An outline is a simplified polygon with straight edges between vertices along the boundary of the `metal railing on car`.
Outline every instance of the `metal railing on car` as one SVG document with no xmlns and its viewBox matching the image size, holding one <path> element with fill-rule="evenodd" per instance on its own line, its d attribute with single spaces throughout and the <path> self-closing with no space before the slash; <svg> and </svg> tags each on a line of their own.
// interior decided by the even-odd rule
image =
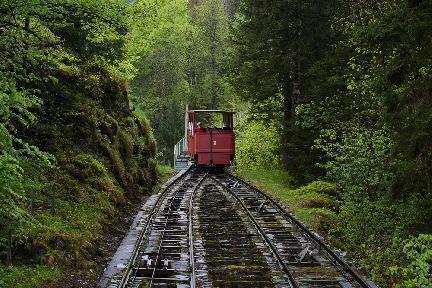
<svg viewBox="0 0 432 288">
<path fill-rule="evenodd" d="M 174 147 L 174 152 L 173 150 L 174 157 L 174 161 L 173 165 L 175 169 L 176 167 L 177 162 L 186 162 L 183 160 L 187 158 L 187 140 L 184 136 Z"/>
</svg>

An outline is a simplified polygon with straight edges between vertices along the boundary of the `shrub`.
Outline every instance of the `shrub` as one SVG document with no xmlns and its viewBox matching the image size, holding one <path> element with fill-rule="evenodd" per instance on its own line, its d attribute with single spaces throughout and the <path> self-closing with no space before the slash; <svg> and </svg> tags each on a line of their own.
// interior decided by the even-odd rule
<svg viewBox="0 0 432 288">
<path fill-rule="evenodd" d="M 57 280 L 60 276 L 60 270 L 57 268 L 50 268 L 42 266 L 29 267 L 25 266 L 15 267 L 6 267 L 0 265 L 0 287 L 28 288 L 41 287 L 47 287 L 48 283 L 52 283 Z M 31 277 L 27 276 L 31 275 Z"/>
<path fill-rule="evenodd" d="M 237 162 L 239 169 L 255 170 L 259 168 L 265 169 L 266 168 L 275 168 L 280 166 L 280 158 L 279 154 L 280 140 L 278 129 L 274 123 L 263 124 L 263 123 L 256 121 L 251 121 L 242 129 L 237 133 L 236 152 Z"/>
<path fill-rule="evenodd" d="M 432 283 L 432 235 L 430 234 L 421 234 L 416 237 L 411 237 L 403 242 L 403 253 L 406 258 L 407 264 L 402 270 L 402 280 L 400 284 L 396 285 L 397 288 L 431 287 Z"/>
</svg>

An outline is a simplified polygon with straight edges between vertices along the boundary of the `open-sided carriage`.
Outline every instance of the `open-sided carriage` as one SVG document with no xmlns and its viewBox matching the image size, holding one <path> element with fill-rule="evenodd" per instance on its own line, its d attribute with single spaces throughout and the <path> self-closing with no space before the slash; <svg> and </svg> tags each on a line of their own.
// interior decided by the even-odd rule
<svg viewBox="0 0 432 288">
<path fill-rule="evenodd" d="M 235 153 L 235 137 L 233 129 L 233 112 L 230 112 L 218 110 L 192 110 L 187 112 L 187 133 L 188 153 L 190 160 L 199 165 L 218 166 L 229 166 L 234 159 Z"/>
</svg>

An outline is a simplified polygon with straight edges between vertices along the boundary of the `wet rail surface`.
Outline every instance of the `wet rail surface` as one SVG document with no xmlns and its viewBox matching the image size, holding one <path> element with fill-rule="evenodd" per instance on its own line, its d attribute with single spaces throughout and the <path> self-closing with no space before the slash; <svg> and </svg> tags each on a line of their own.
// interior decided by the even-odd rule
<svg viewBox="0 0 432 288">
<path fill-rule="evenodd" d="M 196 223 L 195 238 L 197 243 L 196 248 L 201 247 L 194 253 L 200 259 L 197 267 L 201 270 L 204 277 L 197 276 L 197 284 L 202 287 L 289 287 L 289 280 L 273 258 L 262 239 L 248 220 L 246 213 L 240 210 L 231 196 L 213 181 L 206 181 L 204 187 L 199 190 L 196 201 L 194 219 Z"/>
<path fill-rule="evenodd" d="M 147 218 L 138 244 L 125 272 L 112 278 L 107 287 L 375 287 L 372 283 L 364 279 L 309 231 L 304 232 L 305 227 L 291 216 L 288 212 L 265 194 L 234 176 L 226 173 L 211 175 L 196 168 L 191 168 L 159 194 Z"/>
<path fill-rule="evenodd" d="M 306 227 L 299 222 L 287 211 L 267 195 L 248 184 L 239 178 L 229 174 L 222 174 L 211 178 L 217 183 L 223 187 L 225 191 L 233 196 L 241 207 L 246 211 L 250 219 L 261 232 L 267 243 L 272 249 L 273 254 L 281 263 L 284 269 L 288 273 L 291 280 L 291 287 L 374 287 L 373 283 L 365 279 L 354 269 L 327 247 L 318 237 L 308 230 L 305 231 Z"/>
<path fill-rule="evenodd" d="M 191 246 L 189 237 L 191 236 L 190 225 L 191 219 L 189 205 L 193 195 L 202 182 L 206 178 L 206 173 L 195 169 L 191 169 L 175 181 L 158 196 L 142 227 L 142 232 L 140 236 L 139 242 L 123 275 L 114 275 L 106 287 L 194 287 L 194 277 L 192 277 L 191 265 L 192 259 Z"/>
</svg>

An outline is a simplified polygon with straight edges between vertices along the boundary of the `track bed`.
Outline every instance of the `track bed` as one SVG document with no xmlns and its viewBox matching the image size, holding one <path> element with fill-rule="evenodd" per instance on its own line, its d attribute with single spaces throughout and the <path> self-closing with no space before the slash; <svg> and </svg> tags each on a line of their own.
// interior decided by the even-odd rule
<svg viewBox="0 0 432 288">
<path fill-rule="evenodd" d="M 202 242 L 203 246 L 198 253 L 201 257 L 201 269 L 207 272 L 210 281 L 198 281 L 199 287 L 287 287 L 287 279 L 271 256 L 260 236 L 249 222 L 246 215 L 237 207 L 235 202 L 226 192 L 211 181 L 207 181 L 205 186 L 201 189 L 196 200 L 197 220 L 196 236 L 197 242 Z"/>
<path fill-rule="evenodd" d="M 235 176 L 225 173 L 211 175 L 197 168 L 189 168 L 162 190 L 147 207 L 141 220 L 137 240 L 125 266 L 114 274 L 105 276 L 108 281 L 101 283 L 100 287 L 270 287 L 376 287 L 373 283 L 367 280 L 324 244 L 320 238 L 310 231 L 270 197 Z"/>
</svg>

